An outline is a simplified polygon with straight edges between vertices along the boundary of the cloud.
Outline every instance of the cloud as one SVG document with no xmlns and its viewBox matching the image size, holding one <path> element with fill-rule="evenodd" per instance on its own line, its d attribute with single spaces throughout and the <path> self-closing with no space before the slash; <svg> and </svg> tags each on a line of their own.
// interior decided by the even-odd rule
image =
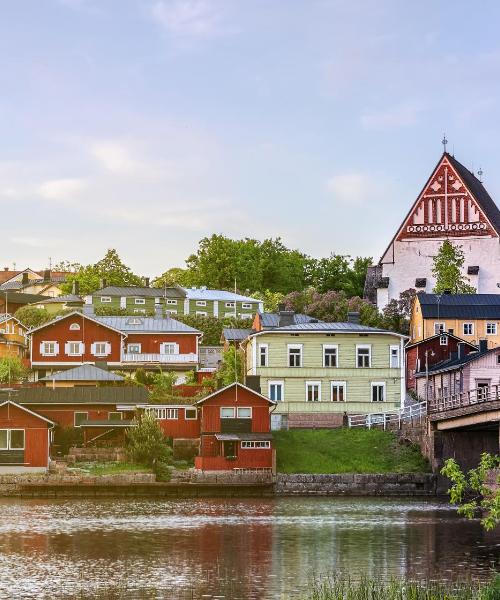
<svg viewBox="0 0 500 600">
<path fill-rule="evenodd" d="M 72 178 L 64 178 L 62 179 L 55 179 L 46 181 L 38 187 L 38 193 L 44 198 L 48 200 L 63 201 L 71 200 L 85 189 L 86 185 L 84 179 Z"/>
<path fill-rule="evenodd" d="M 170 34 L 180 37 L 188 37 L 205 38 L 214 36 L 222 32 L 222 16 L 220 8 L 216 8 L 214 2 L 209 0 L 157 0 L 152 7 L 152 15 L 155 21 L 165 29 Z"/>
<path fill-rule="evenodd" d="M 381 111 L 367 111 L 362 115 L 360 120 L 363 127 L 367 129 L 375 129 L 379 130 L 384 129 L 411 126 L 415 124 L 422 109 L 412 104 L 403 104 Z"/>
<path fill-rule="evenodd" d="M 348 204 L 361 205 L 370 194 L 370 187 L 368 178 L 364 174 L 354 173 L 336 175 L 327 180 L 326 186 L 329 192 L 333 195 L 335 200 L 344 204 Z"/>
</svg>

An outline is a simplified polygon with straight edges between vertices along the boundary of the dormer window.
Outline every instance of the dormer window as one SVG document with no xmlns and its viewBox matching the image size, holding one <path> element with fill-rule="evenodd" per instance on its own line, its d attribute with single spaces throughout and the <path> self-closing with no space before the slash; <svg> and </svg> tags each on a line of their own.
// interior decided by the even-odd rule
<svg viewBox="0 0 500 600">
<path fill-rule="evenodd" d="M 77 323 L 72 323 L 69 328 L 70 330 L 75 331 L 79 331 L 80 329 L 80 325 Z"/>
<path fill-rule="evenodd" d="M 142 319 L 138 318 L 130 318 L 127 320 L 127 324 L 130 325 L 141 325 L 143 321 Z"/>
</svg>

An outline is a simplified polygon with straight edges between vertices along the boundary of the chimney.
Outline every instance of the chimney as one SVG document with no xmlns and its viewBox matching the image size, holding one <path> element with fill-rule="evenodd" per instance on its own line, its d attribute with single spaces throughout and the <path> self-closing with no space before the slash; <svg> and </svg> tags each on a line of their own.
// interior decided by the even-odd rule
<svg viewBox="0 0 500 600">
<path fill-rule="evenodd" d="M 74 279 L 72 286 L 72 294 L 78 296 L 80 291 L 79 288 L 79 281 L 75 280 Z"/>
<path fill-rule="evenodd" d="M 293 311 L 281 310 L 278 315 L 278 326 L 281 327 L 290 326 L 295 324 L 295 312 Z"/>
<path fill-rule="evenodd" d="M 23 272 L 22 275 L 22 285 L 27 285 L 29 282 L 29 274 L 27 272 Z"/>
<path fill-rule="evenodd" d="M 284 303 L 279 303 L 278 306 L 278 313 L 282 312 L 286 310 L 286 307 Z"/>
<path fill-rule="evenodd" d="M 479 352 L 482 353 L 486 352 L 488 349 L 488 341 L 485 339 L 480 339 L 479 342 Z"/>
<path fill-rule="evenodd" d="M 149 277 L 145 277 L 144 280 L 145 287 L 149 287 L 150 285 L 150 279 Z"/>
<path fill-rule="evenodd" d="M 9 267 L 4 267 L 4 271 L 8 272 L 9 271 Z"/>
<path fill-rule="evenodd" d="M 458 345 L 458 357 L 459 359 L 463 359 L 465 356 L 465 349 L 466 345 L 465 342 L 459 342 Z"/>
<path fill-rule="evenodd" d="M 358 312 L 348 312 L 347 315 L 347 322 L 350 323 L 356 324 L 360 324 L 360 313 Z"/>
<path fill-rule="evenodd" d="M 50 282 L 51 278 L 51 270 L 49 269 L 45 269 L 44 272 L 43 277 L 43 281 L 46 282 Z"/>
</svg>

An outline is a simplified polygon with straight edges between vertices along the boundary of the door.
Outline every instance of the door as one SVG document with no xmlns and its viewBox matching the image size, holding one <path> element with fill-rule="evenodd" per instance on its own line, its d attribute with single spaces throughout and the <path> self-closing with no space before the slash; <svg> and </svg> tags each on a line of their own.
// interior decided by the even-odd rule
<svg viewBox="0 0 500 600">
<path fill-rule="evenodd" d="M 234 457 L 236 456 L 236 441 L 225 441 L 223 442 L 224 446 L 224 456 L 225 458 Z"/>
</svg>

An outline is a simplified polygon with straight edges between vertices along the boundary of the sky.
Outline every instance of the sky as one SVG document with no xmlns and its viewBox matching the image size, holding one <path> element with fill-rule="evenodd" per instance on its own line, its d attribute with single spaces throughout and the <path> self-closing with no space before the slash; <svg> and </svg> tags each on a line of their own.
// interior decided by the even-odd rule
<svg viewBox="0 0 500 600">
<path fill-rule="evenodd" d="M 183 263 L 202 238 L 216 232 L 233 237 L 281 237 L 286 245 L 316 257 L 337 253 L 379 258 L 441 156 L 444 131 L 456 158 L 476 172 L 481 166 L 485 185 L 494 199 L 500 196 L 499 144 L 500 110 L 500 4 L 493 0 L 480 3 L 384 0 L 3 0 L 0 4 L 0 206 L 3 215 L 0 233 L 0 266 L 42 268 L 63 259 L 93 264 L 111 247 L 138 274 L 154 276 Z"/>
</svg>

